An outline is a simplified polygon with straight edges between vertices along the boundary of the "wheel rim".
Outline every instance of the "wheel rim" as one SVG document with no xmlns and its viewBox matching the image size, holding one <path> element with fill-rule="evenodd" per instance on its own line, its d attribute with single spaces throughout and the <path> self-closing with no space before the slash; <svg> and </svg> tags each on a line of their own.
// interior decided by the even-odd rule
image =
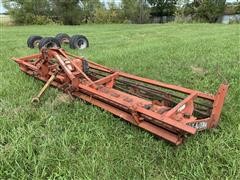
<svg viewBox="0 0 240 180">
<path fill-rule="evenodd" d="M 87 41 L 84 39 L 80 39 L 77 44 L 77 45 L 79 49 L 83 49 L 87 48 Z"/>
<path fill-rule="evenodd" d="M 58 48 L 57 44 L 53 42 L 49 42 L 47 43 L 42 47 L 51 48 Z"/>
<path fill-rule="evenodd" d="M 69 39 L 67 38 L 63 38 L 61 41 L 61 43 L 69 43 Z"/>
<path fill-rule="evenodd" d="M 37 41 L 34 41 L 33 45 L 34 47 L 38 47 L 40 40 L 35 40 Z"/>
</svg>

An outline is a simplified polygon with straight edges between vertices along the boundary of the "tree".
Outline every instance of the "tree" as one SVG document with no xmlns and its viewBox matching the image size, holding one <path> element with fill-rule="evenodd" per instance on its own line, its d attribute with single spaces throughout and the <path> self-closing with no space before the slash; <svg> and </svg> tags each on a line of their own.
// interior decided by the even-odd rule
<svg viewBox="0 0 240 180">
<path fill-rule="evenodd" d="M 46 24 L 53 20 L 62 22 L 63 24 L 70 25 L 75 25 L 79 24 L 83 21 L 87 23 L 88 22 L 93 21 L 96 8 L 100 7 L 102 4 L 97 0 L 66 0 L 68 1 L 60 0 L 3 0 L 4 7 L 6 8 L 17 24 Z"/>
<path fill-rule="evenodd" d="M 122 10 L 124 19 L 132 21 L 134 23 L 144 23 L 148 22 L 149 18 L 149 7 L 146 1 L 144 0 L 122 0 L 121 8 Z"/>
<path fill-rule="evenodd" d="M 122 17 L 121 10 L 117 4 L 112 0 L 113 1 L 108 2 L 107 7 L 104 5 L 99 8 L 96 9 L 95 13 L 94 22 L 97 23 L 121 23 L 125 20 Z"/>
<path fill-rule="evenodd" d="M 197 10 L 197 16 L 201 19 L 207 20 L 208 22 L 212 23 L 216 22 L 219 16 L 223 15 L 225 7 L 226 0 L 203 0 L 200 4 Z"/>
<path fill-rule="evenodd" d="M 66 1 L 54 0 L 49 0 L 50 3 L 52 8 L 52 15 L 56 17 L 61 21 L 64 23 L 62 24 L 71 25 L 76 25 L 81 23 L 81 14 L 80 1 L 78 0 L 70 0 Z"/>
<path fill-rule="evenodd" d="M 156 16 L 173 16 L 176 10 L 176 8 L 177 0 L 148 0 L 148 1 L 151 6 L 151 15 Z"/>
<path fill-rule="evenodd" d="M 186 3 L 184 6 L 184 14 L 187 15 L 191 15 L 194 20 L 206 21 L 212 23 L 216 22 L 219 16 L 221 16 L 224 12 L 226 0 L 195 0 L 192 2 Z"/>
<path fill-rule="evenodd" d="M 94 20 L 95 14 L 97 9 L 99 9 L 103 8 L 103 4 L 98 0 L 81 0 L 80 2 L 81 10 L 82 8 L 82 13 L 83 21 L 86 23 L 90 22 L 94 22 Z"/>
<path fill-rule="evenodd" d="M 49 20 L 47 17 L 48 15 L 49 17 L 50 7 L 48 0 L 40 0 L 42 1 L 36 0 L 3 0 L 3 6 L 7 9 L 9 13 L 13 18 L 17 24 L 34 24 L 38 22 L 35 20 L 40 20 L 40 19 L 44 22 L 40 22 L 42 23 L 46 22 L 47 24 Z"/>
<path fill-rule="evenodd" d="M 235 9 L 236 10 L 236 14 L 240 14 L 240 2 L 237 1 Z"/>
</svg>

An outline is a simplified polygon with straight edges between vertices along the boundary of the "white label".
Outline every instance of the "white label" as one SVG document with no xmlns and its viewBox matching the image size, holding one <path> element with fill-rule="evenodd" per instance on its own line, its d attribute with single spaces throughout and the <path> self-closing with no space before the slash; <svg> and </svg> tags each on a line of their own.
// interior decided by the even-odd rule
<svg viewBox="0 0 240 180">
<path fill-rule="evenodd" d="M 177 111 L 180 112 L 185 109 L 186 105 L 185 104 L 181 106 Z"/>
</svg>

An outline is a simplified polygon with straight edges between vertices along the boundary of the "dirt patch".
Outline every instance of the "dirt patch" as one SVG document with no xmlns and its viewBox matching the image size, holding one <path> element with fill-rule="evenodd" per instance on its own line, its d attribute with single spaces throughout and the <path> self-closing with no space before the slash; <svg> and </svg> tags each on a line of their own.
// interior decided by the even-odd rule
<svg viewBox="0 0 240 180">
<path fill-rule="evenodd" d="M 207 70 L 204 69 L 200 67 L 197 67 L 191 66 L 191 70 L 195 73 L 200 75 L 204 75 L 207 74 Z"/>
<path fill-rule="evenodd" d="M 64 103 L 69 103 L 72 101 L 72 97 L 71 99 L 70 95 L 63 93 L 59 93 L 56 98 L 56 101 Z"/>
<path fill-rule="evenodd" d="M 70 104 L 72 101 L 73 100 L 71 96 L 67 94 L 60 92 L 58 92 L 57 96 L 53 99 L 49 98 L 44 101 L 45 100 L 41 101 L 46 104 L 45 105 L 50 107 L 57 106 L 63 104 Z"/>
</svg>

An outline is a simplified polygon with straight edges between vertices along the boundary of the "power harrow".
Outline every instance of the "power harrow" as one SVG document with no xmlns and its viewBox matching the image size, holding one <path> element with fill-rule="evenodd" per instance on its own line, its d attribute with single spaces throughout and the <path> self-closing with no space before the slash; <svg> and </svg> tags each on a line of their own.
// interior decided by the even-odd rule
<svg viewBox="0 0 240 180">
<path fill-rule="evenodd" d="M 149 79 L 114 70 L 81 57 L 73 55 L 58 47 L 42 48 L 39 53 L 25 57 L 12 59 L 20 66 L 22 71 L 41 80 L 47 82 L 38 95 L 31 101 L 37 102 L 49 85 L 55 86 L 65 92 L 101 108 L 157 136 L 177 145 L 181 144 L 188 135 L 193 135 L 200 131 L 212 128 L 217 126 L 228 89 L 228 85 L 221 84 L 216 94 L 213 95 L 194 90 Z"/>
</svg>

